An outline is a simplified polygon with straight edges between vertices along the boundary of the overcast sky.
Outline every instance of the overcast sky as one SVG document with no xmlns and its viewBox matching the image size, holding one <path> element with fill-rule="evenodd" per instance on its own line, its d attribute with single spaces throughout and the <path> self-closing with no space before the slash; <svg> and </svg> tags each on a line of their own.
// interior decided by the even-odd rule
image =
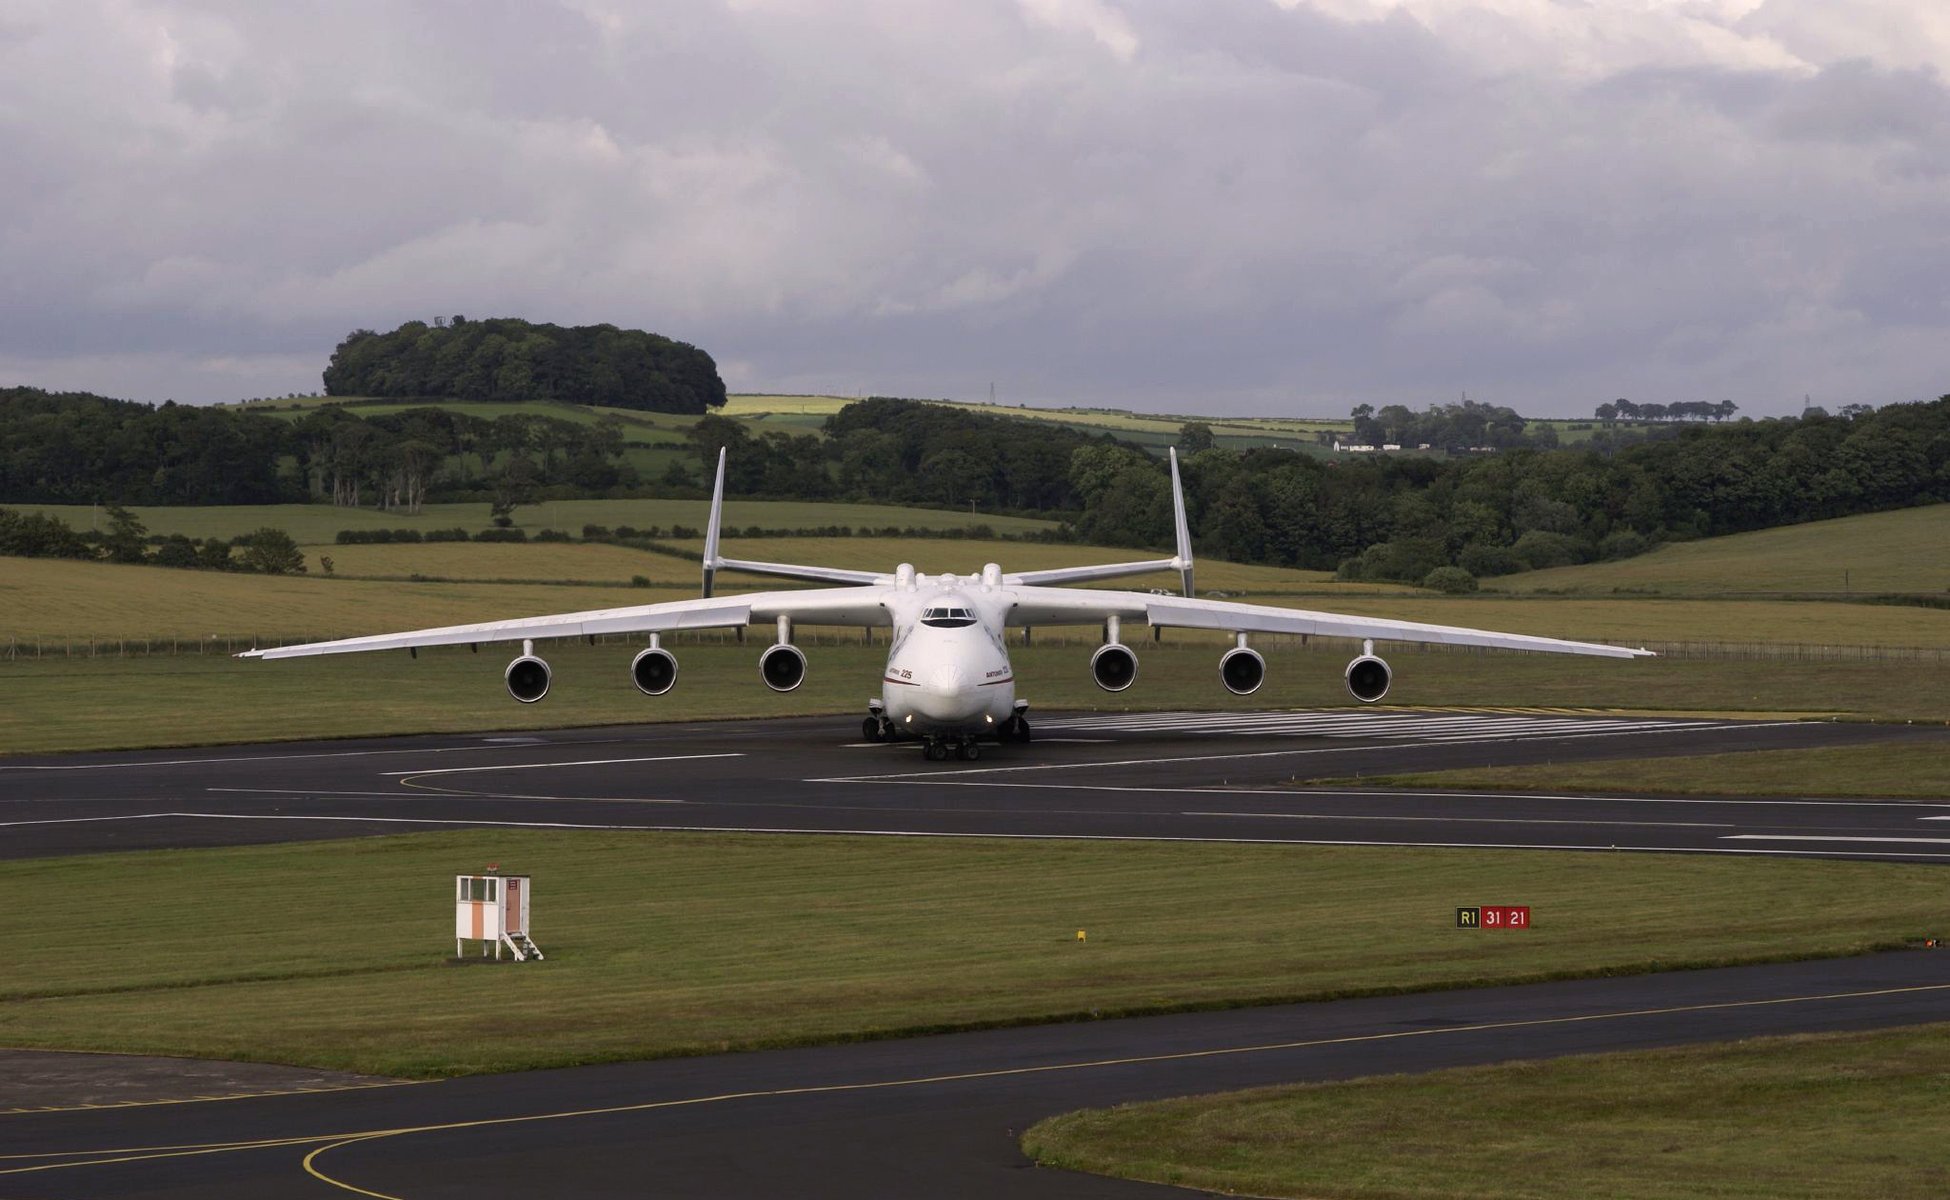
<svg viewBox="0 0 1950 1200">
<path fill-rule="evenodd" d="M 891 394 L 1120 405 L 1166 412 L 1344 414 L 1351 404 L 1486 399 L 1538 415 L 1587 413 L 1599 401 L 1732 400 L 1753 415 L 1950 393 L 1950 19 L 1945 0 L 878 0 L 295 2 L 0 0 L 0 381 L 196 402 L 314 390 L 334 344 L 351 329 L 457 313 L 650 328 L 709 350 L 733 390 Z"/>
</svg>

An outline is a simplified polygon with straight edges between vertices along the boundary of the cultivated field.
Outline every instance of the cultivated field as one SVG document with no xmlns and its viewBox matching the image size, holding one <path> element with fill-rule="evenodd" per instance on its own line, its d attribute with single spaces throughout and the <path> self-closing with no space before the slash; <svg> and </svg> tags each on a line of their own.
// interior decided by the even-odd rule
<svg viewBox="0 0 1950 1200">
<path fill-rule="evenodd" d="M 1683 596 L 1750 593 L 1839 594 L 1916 593 L 1950 594 L 1950 504 L 1843 518 L 1665 546 L 1646 554 L 1621 561 L 1536 571 L 1484 581 L 1484 588 L 1507 592 L 1554 592 L 1583 594 L 1635 592 Z"/>
<path fill-rule="evenodd" d="M 390 1074 L 432 1075 L 547 1066 L 994 1023 L 1399 989 L 1420 989 L 1852 951 L 1902 943 L 1935 926 L 1946 898 L 1940 869 L 1896 864 L 1316 847 L 651 834 L 502 830 L 19 862 L 0 865 L 0 903 L 19 914 L 0 991 L 0 1044 L 279 1061 Z M 549 958 L 537 966 L 453 969 L 450 876 L 488 861 L 537 878 L 535 934 Z M 1450 917 L 1457 895 L 1520 894 L 1553 918 L 1520 938 L 1456 939 Z M 315 920 L 319 895 L 334 896 L 333 920 Z"/>
</svg>

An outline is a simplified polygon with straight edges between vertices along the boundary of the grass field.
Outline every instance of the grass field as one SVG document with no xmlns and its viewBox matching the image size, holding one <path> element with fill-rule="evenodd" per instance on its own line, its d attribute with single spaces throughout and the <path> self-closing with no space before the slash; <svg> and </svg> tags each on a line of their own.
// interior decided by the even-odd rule
<svg viewBox="0 0 1950 1200">
<path fill-rule="evenodd" d="M 1776 750 L 1634 760 L 1471 769 L 1372 777 L 1359 781 L 1365 785 L 1514 791 L 1645 792 L 1676 794 L 1702 794 L 1861 797 L 1909 797 L 1950 801 L 1950 732 L 1942 736 L 1915 743 L 1791 750 Z"/>
<path fill-rule="evenodd" d="M 631 548 L 599 544 L 523 543 L 420 543 L 304 546 L 314 572 L 320 555 L 331 555 L 338 576 L 404 579 L 414 574 L 456 580 L 546 580 L 627 583 L 638 573 L 657 583 L 697 587 L 700 567 L 694 562 Z M 900 562 L 911 562 L 924 572 L 978 573 L 985 562 L 999 561 L 1007 572 L 1060 566 L 1125 561 L 1146 552 L 1065 544 L 925 538 L 726 538 L 722 550 L 731 557 L 772 562 L 804 562 L 851 569 L 890 571 Z M 1205 561 L 1198 564 L 1198 585 L 1241 594 L 1284 590 L 1361 592 L 1374 590 L 1371 585 L 1336 585 L 1331 574 Z M 1118 585 L 1137 588 L 1177 586 L 1176 573 L 1162 571 L 1154 576 L 1134 576 Z M 756 586 L 777 586 L 777 581 L 725 572 L 726 581 L 748 580 Z M 667 543 L 701 554 L 702 539 Z"/>
<path fill-rule="evenodd" d="M 1511 1064 L 1183 1099 L 1064 1115 L 1032 1127 L 1023 1143 L 1041 1163 L 1231 1194 L 1323 1200 L 1416 1200 L 1484 1195 L 1525 1200 L 1565 1197 L 1659 1200 L 1704 1196 L 1776 1200 L 1854 1197 L 1924 1200 L 1950 1194 L 1950 1150 L 1941 1133 L 1950 1122 L 1950 1024 L 1882 1032 L 1825 1034 Z"/>
<path fill-rule="evenodd" d="M 329 543 L 340 529 L 466 529 L 471 532 L 492 527 L 487 503 L 428 504 L 419 515 L 317 505 L 132 507 L 151 534 L 183 534 L 194 538 L 239 536 L 265 526 L 283 529 L 302 544 Z M 984 523 L 999 533 L 1021 533 L 1056 528 L 1056 521 L 887 505 L 730 500 L 725 503 L 724 523 L 727 528 L 818 529 L 832 526 L 961 529 Z M 584 524 L 672 527 L 678 523 L 701 529 L 709 518 L 707 500 L 551 500 L 518 507 L 515 524 L 531 532 L 553 528 L 576 535 Z M 106 524 L 99 509 L 84 505 L 22 505 L 19 510 L 48 512 L 84 532 Z"/>
<path fill-rule="evenodd" d="M 540 706 L 519 706 L 504 693 L 502 671 L 515 652 L 507 645 L 423 651 L 417 660 L 397 652 L 256 663 L 215 655 L 128 657 L 62 657 L 0 661 L 0 754 L 278 740 L 442 732 L 521 730 L 686 719 L 832 714 L 835 737 L 851 737 L 885 660 L 885 633 L 876 645 L 801 638 L 809 659 L 808 681 L 788 696 L 770 692 L 757 680 L 758 639 L 742 646 L 667 637 L 684 670 L 675 692 L 656 700 L 639 695 L 626 679 L 631 645 L 558 642 L 537 647 L 556 670 L 552 690 Z M 1569 664 L 1554 657 L 1431 653 L 1395 656 L 1396 681 L 1384 708 L 1452 705 L 1586 707 L 1686 713 L 1835 713 L 1883 719 L 1950 720 L 1950 672 L 1924 672 L 1902 690 L 1889 688 L 1889 664 L 1658 660 Z M 1139 646 L 1140 678 L 1129 691 L 1112 696 L 1088 680 L 1088 644 L 1051 644 L 1040 637 L 1035 647 L 1011 647 L 1020 693 L 1040 714 L 1063 708 L 1106 711 L 1354 708 L 1340 681 L 1347 647 L 1268 647 L 1269 681 L 1252 697 L 1232 697 L 1217 681 L 1218 643 L 1211 639 Z"/>
<path fill-rule="evenodd" d="M 500 830 L 0 863 L 0 902 L 17 915 L 0 990 L 0 1044 L 255 1059 L 414 1075 L 518 1068 L 1066 1016 L 1482 983 L 1850 951 L 1911 940 L 1940 922 L 1950 878 L 1935 868 L 1888 864 L 1314 847 L 657 834 Z M 535 878 L 534 933 L 549 959 L 538 965 L 454 968 L 450 876 L 491 863 Z M 1541 916 L 1522 939 L 1460 938 L 1452 927 L 1456 896 L 1521 893 Z M 333 896 L 333 919 L 318 920 L 318 896 Z"/>
<path fill-rule="evenodd" d="M 1687 596 L 1739 593 L 1845 594 L 1904 593 L 1950 594 L 1950 504 L 1891 511 L 1664 546 L 1644 555 L 1620 561 L 1530 572 L 1484 581 L 1485 588 L 1511 592 L 1565 592 L 1586 594 L 1631 591 Z"/>
</svg>

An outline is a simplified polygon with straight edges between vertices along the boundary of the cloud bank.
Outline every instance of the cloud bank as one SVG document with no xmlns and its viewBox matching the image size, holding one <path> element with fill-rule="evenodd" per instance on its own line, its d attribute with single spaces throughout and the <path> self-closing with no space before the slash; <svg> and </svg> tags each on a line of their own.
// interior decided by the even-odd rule
<svg viewBox="0 0 1950 1200">
<path fill-rule="evenodd" d="M 6 2 L 0 20 L 0 380 L 196 401 L 312 390 L 333 344 L 349 330 L 456 312 L 647 327 L 707 348 L 736 389 L 977 397 L 1196 412 L 1338 413 L 1357 402 L 1422 404 L 1467 393 L 1536 413 L 1582 413 L 1601 400 L 1733 399 L 1750 414 L 1950 392 L 1942 349 L 1950 298 L 1950 8 L 1889 0 L 1204 0 L 986 0 L 475 3 Z"/>
</svg>

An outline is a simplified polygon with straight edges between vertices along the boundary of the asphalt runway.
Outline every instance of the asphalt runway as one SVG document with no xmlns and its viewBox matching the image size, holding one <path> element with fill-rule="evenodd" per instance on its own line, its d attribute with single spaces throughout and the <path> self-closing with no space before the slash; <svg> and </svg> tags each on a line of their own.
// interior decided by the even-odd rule
<svg viewBox="0 0 1950 1200">
<path fill-rule="evenodd" d="M 1864 958 L 1025 1028 L 873 1043 L 310 1092 L 0 1114 L 0 1197 L 516 1196 L 1163 1196 L 1180 1192 L 1031 1168 L 1015 1145 L 1028 1123 L 1073 1108 L 1213 1090 L 1760 1035 L 1950 1020 L 1950 953 L 1917 951 Z M 1283 787 L 1296 774 L 1357 775 L 1444 767 L 1881 742 L 1947 735 L 1941 730 L 1811 722 L 1647 719 L 1569 712 L 1382 710 L 1285 713 L 1045 714 L 1032 745 L 989 749 L 978 762 L 925 763 L 916 746 L 854 743 L 857 720 L 818 718 L 336 742 L 7 760 L 0 768 L 0 855 L 17 858 L 109 850 L 341 837 L 490 824 L 952 836 L 1096 837 L 1619 849 L 1950 860 L 1950 801 L 1836 801 L 1802 799 L 1471 795 Z"/>
<path fill-rule="evenodd" d="M 1244 840 L 1354 844 L 1644 850 L 1950 860 L 1950 801 L 1469 794 L 1283 787 L 1297 775 L 1347 777 L 1455 767 L 1934 739 L 1950 754 L 1950 732 L 1935 728 L 1802 721 L 1642 718 L 1571 712 L 1379 709 L 1272 713 L 1049 714 L 1038 717 L 1035 743 L 986 748 L 979 762 L 926 763 L 916 744 L 861 744 L 856 719 L 833 717 L 599 728 L 518 735 L 454 735 L 11 760 L 0 763 L 0 858 L 349 836 L 486 824 L 893 834 Z"/>
</svg>

